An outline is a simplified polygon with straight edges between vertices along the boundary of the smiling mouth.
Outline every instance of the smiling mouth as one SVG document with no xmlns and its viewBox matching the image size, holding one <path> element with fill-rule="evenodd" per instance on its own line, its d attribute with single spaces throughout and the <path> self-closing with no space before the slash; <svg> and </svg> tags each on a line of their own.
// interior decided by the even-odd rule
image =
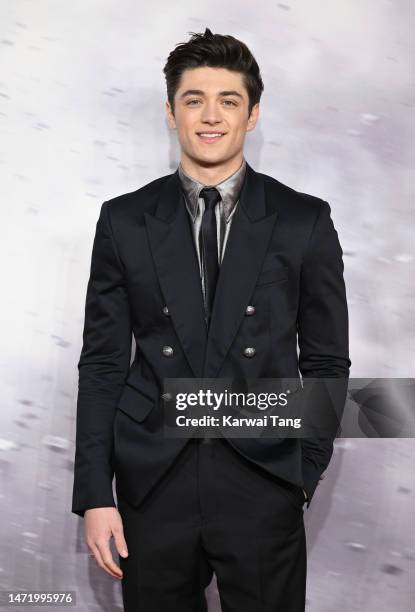
<svg viewBox="0 0 415 612">
<path fill-rule="evenodd" d="M 226 133 L 220 132 L 198 132 L 197 135 L 202 142 L 209 143 L 213 143 L 218 141 L 221 140 Z"/>
</svg>

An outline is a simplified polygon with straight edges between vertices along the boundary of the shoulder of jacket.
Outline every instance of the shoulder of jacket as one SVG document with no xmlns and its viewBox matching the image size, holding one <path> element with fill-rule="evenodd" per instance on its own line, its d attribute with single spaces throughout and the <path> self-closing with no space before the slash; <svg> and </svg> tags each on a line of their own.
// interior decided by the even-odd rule
<svg viewBox="0 0 415 612">
<path fill-rule="evenodd" d="M 285 207 L 293 212 L 308 215 L 315 219 L 325 208 L 331 210 L 327 201 L 317 196 L 297 190 L 290 186 L 278 180 L 271 176 L 261 173 L 257 173 L 262 177 L 267 191 L 275 196 L 277 204 L 279 208 Z"/>
<path fill-rule="evenodd" d="M 130 212 L 134 214 L 138 212 L 142 213 L 152 208 L 156 201 L 162 185 L 173 175 L 169 174 L 152 180 L 135 190 L 109 198 L 104 202 L 108 209 L 110 215 L 119 215 L 122 217 Z"/>
</svg>

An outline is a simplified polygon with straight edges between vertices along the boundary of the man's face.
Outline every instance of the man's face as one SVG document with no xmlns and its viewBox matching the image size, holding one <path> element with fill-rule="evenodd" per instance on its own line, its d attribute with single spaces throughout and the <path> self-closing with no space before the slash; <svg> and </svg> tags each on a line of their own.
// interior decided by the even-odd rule
<svg viewBox="0 0 415 612">
<path fill-rule="evenodd" d="M 249 118 L 248 113 L 249 96 L 243 82 L 241 73 L 230 71 L 224 68 L 201 67 L 185 70 L 182 75 L 179 87 L 175 95 L 175 114 L 173 115 L 169 102 L 165 102 L 168 121 L 171 128 L 177 128 L 178 136 L 183 156 L 200 165 L 206 166 L 222 164 L 242 156 L 245 134 L 255 127 L 259 111 L 259 104 L 254 105 Z M 208 131 L 212 136 L 207 136 Z"/>
</svg>

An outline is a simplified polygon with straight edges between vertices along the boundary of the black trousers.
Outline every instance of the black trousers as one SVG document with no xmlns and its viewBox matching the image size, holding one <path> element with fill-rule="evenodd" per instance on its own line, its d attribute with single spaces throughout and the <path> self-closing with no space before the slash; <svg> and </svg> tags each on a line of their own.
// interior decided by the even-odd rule
<svg viewBox="0 0 415 612">
<path fill-rule="evenodd" d="M 133 508 L 122 498 L 118 497 L 118 508 L 122 518 L 129 555 L 126 559 L 118 558 L 123 571 L 122 590 L 125 612 L 207 612 L 207 605 L 204 592 L 215 572 L 223 612 L 303 612 L 305 608 L 306 570 L 306 541 L 303 518 L 304 495 L 301 489 L 269 474 L 242 456 L 223 438 L 207 440 L 195 439 L 190 440 L 172 465 L 138 508 Z"/>
</svg>

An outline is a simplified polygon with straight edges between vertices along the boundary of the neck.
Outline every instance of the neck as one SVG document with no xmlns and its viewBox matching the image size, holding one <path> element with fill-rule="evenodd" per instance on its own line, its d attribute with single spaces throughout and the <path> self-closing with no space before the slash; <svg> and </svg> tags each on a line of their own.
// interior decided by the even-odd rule
<svg viewBox="0 0 415 612">
<path fill-rule="evenodd" d="M 180 163 L 185 173 L 192 178 L 205 185 L 217 185 L 236 172 L 241 167 L 243 160 L 243 154 L 241 153 L 236 157 L 214 165 L 202 165 L 197 161 L 188 157 L 182 153 Z"/>
</svg>

